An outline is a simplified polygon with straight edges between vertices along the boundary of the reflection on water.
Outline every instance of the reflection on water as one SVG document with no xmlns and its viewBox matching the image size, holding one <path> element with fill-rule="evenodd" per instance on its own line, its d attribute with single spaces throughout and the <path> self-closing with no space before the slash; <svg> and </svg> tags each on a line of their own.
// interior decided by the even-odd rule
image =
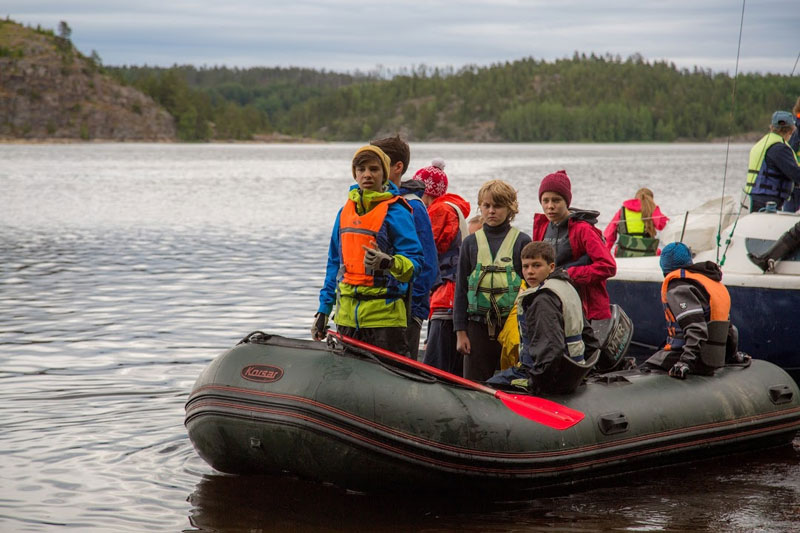
<svg viewBox="0 0 800 533">
<path fill-rule="evenodd" d="M 540 495 L 363 495 L 289 479 L 235 477 L 217 474 L 196 455 L 183 427 L 183 406 L 195 379 L 213 357 L 256 328 L 289 337 L 306 337 L 316 307 L 331 224 L 352 179 L 347 165 L 356 145 L 284 146 L 240 145 L 114 145 L 0 146 L 0 383 L 2 426 L 0 433 L 0 531 L 93 530 L 99 531 L 404 530 L 627 530 L 631 531 L 736 530 L 787 531 L 800 510 L 800 471 L 795 450 L 638 475 L 601 488 L 583 487 L 581 492 L 544 497 Z M 415 145 L 412 171 L 438 155 L 444 156 L 453 190 L 472 200 L 482 180 L 495 177 L 507 179 L 521 191 L 520 228 L 528 229 L 540 176 L 564 166 L 574 178 L 576 206 L 599 209 L 607 221 L 620 201 L 641 185 L 650 185 L 665 212 L 678 212 L 687 200 L 670 192 L 694 187 L 698 202 L 718 195 L 725 146 L 669 145 L 621 146 Z M 747 147 L 737 146 L 734 167 L 745 160 Z"/>
<path fill-rule="evenodd" d="M 611 480 L 553 494 L 515 493 L 488 495 L 459 493 L 456 486 L 448 493 L 390 494 L 358 494 L 295 479 L 258 476 L 242 477 L 216 474 L 203 476 L 189 499 L 193 507 L 190 517 L 193 526 L 203 531 L 238 530 L 365 531 L 686 531 L 791 531 L 796 527 L 800 478 L 796 450 L 784 449 L 771 454 L 768 460 L 753 454 L 737 457 L 735 462 L 748 467 L 740 469 L 726 461 L 714 461 L 644 472 L 624 480 Z"/>
</svg>

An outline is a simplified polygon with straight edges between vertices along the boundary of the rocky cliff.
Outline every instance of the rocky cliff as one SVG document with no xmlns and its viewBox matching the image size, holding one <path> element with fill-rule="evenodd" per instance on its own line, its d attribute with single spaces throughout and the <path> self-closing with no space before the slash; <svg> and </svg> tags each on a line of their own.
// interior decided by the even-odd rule
<svg viewBox="0 0 800 533">
<path fill-rule="evenodd" d="M 167 141 L 176 139 L 176 129 L 173 117 L 150 98 L 134 88 L 123 86 L 105 74 L 95 60 L 85 57 L 76 50 L 70 40 L 54 35 L 51 31 L 28 28 L 8 20 L 0 20 L 0 139 L 45 139 L 50 140 L 63 139 L 129 141 Z"/>
</svg>

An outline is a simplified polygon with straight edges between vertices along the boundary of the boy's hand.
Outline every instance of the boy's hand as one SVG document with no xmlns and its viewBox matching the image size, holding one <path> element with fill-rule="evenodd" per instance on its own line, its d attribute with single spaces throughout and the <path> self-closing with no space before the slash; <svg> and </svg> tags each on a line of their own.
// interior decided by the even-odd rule
<svg viewBox="0 0 800 533">
<path fill-rule="evenodd" d="M 467 357 L 470 353 L 471 349 L 469 338 L 466 331 L 456 331 L 457 339 L 457 351 L 463 355 Z"/>
<path fill-rule="evenodd" d="M 390 270 L 394 263 L 394 258 L 390 255 L 383 252 L 375 248 L 370 248 L 362 244 L 362 248 L 366 251 L 364 259 L 364 264 L 366 268 L 375 271 L 381 271 Z"/>
<path fill-rule="evenodd" d="M 328 327 L 328 315 L 319 312 L 315 314 L 315 315 L 313 324 L 311 328 L 312 340 L 319 341 L 324 339 L 327 332 Z"/>
</svg>

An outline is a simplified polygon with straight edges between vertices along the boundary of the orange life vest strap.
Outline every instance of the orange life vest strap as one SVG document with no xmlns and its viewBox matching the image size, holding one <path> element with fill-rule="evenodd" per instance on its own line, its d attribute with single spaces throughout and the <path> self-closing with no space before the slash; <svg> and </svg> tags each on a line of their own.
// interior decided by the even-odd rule
<svg viewBox="0 0 800 533">
<path fill-rule="evenodd" d="M 728 321 L 730 313 L 730 298 L 727 288 L 721 283 L 710 279 L 704 275 L 680 269 L 668 274 L 663 281 L 661 292 L 661 298 L 667 324 L 667 341 L 664 347 L 667 351 L 679 348 L 683 343 L 683 339 L 677 336 L 681 329 L 667 302 L 667 294 L 669 283 L 676 279 L 690 279 L 699 283 L 709 295 L 710 321 Z"/>
<path fill-rule="evenodd" d="M 382 226 L 391 204 L 399 202 L 410 210 L 408 203 L 401 196 L 395 196 L 388 200 L 381 202 L 368 212 L 363 215 L 357 214 L 355 202 L 348 199 L 340 215 L 340 226 L 339 230 L 342 259 L 342 264 L 344 268 L 343 281 L 351 285 L 364 286 L 375 286 L 375 277 L 371 271 L 367 273 L 364 263 L 365 251 L 363 247 L 378 248 L 377 237 Z"/>
</svg>

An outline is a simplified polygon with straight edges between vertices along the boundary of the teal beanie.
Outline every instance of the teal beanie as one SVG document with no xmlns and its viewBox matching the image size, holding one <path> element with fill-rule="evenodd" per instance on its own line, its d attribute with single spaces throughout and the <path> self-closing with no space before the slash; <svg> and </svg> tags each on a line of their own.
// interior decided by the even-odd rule
<svg viewBox="0 0 800 533">
<path fill-rule="evenodd" d="M 681 242 L 674 242 L 665 246 L 661 252 L 660 261 L 662 272 L 665 276 L 671 272 L 680 268 L 693 264 L 691 252 L 687 246 Z"/>
</svg>

